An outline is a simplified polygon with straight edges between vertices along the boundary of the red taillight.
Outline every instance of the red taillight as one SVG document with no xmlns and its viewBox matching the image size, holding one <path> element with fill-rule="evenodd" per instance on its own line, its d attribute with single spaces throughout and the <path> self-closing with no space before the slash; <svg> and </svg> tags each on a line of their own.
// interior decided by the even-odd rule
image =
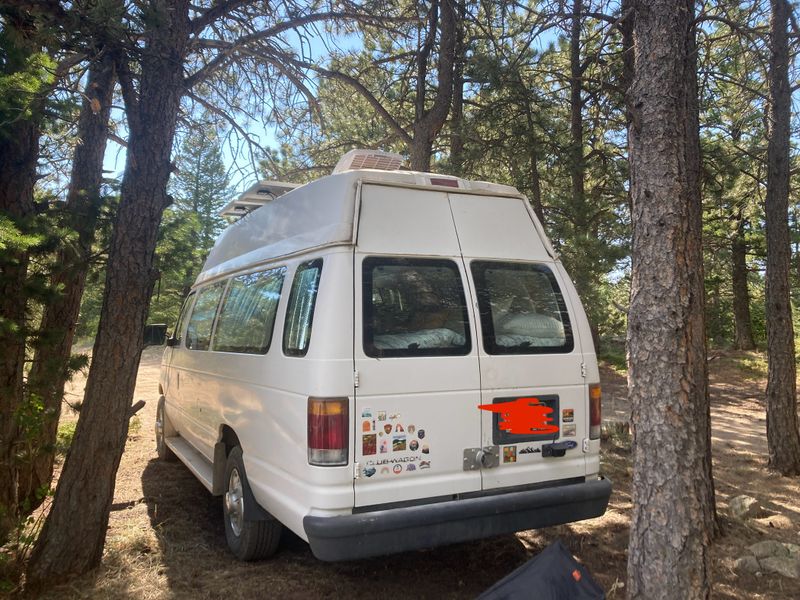
<svg viewBox="0 0 800 600">
<path fill-rule="evenodd" d="M 321 398 L 309 397 L 308 402 L 308 462 L 313 465 L 324 466 L 341 466 L 348 464 L 349 432 L 348 410 L 349 402 L 348 398 Z"/>
<path fill-rule="evenodd" d="M 589 439 L 599 439 L 601 434 L 601 424 L 602 420 L 601 409 L 601 386 L 598 384 L 591 384 L 589 387 L 589 401 L 590 423 L 590 428 Z"/>
</svg>

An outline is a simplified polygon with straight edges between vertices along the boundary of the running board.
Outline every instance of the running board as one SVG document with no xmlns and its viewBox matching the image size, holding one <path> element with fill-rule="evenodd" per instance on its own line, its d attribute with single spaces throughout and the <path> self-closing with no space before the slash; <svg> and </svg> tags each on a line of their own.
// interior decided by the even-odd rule
<svg viewBox="0 0 800 600">
<path fill-rule="evenodd" d="M 200 453 L 181 437 L 177 436 L 164 438 L 166 444 L 209 491 L 212 492 L 213 470 L 213 465 Z"/>
</svg>

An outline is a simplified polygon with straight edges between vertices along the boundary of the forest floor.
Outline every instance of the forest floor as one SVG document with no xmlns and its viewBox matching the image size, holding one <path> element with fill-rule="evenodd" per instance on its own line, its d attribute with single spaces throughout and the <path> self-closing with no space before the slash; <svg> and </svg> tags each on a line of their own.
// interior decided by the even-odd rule
<svg viewBox="0 0 800 600">
<path fill-rule="evenodd" d="M 603 442 L 601 471 L 613 481 L 614 489 L 606 515 L 592 520 L 469 543 L 348 563 L 330 564 L 316 560 L 305 543 L 287 532 L 276 557 L 260 563 L 238 563 L 226 549 L 220 498 L 213 498 L 181 463 L 160 463 L 155 456 L 153 425 L 156 405 L 160 349 L 148 349 L 143 355 L 135 396 L 148 404 L 135 418 L 119 470 L 103 564 L 95 573 L 51 591 L 49 598 L 125 598 L 148 599 L 177 598 L 394 598 L 473 598 L 559 538 L 590 571 L 611 599 L 626 597 L 624 587 L 630 514 L 631 453 L 629 436 L 612 422 L 625 422 L 629 409 L 624 375 L 609 364 L 602 365 L 605 417 L 612 432 Z M 764 405 L 765 361 L 759 353 L 721 353 L 710 362 L 711 378 L 714 470 L 718 510 L 725 533 L 711 546 L 714 597 L 727 599 L 798 598 L 798 582 L 778 575 L 738 575 L 732 567 L 748 545 L 767 539 L 796 543 L 800 534 L 800 480 L 779 477 L 765 469 L 766 446 Z M 728 500 L 742 493 L 758 498 L 769 516 L 740 523 L 727 517 Z M 72 401 L 80 400 L 84 382 L 79 376 L 71 385 Z M 64 415 L 67 422 L 76 416 Z"/>
</svg>

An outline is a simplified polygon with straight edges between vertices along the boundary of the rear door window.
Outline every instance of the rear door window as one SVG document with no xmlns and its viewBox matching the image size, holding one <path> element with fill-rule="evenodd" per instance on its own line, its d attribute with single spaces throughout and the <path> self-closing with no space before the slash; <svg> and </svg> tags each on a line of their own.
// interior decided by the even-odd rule
<svg viewBox="0 0 800 600">
<path fill-rule="evenodd" d="M 470 265 L 477 293 L 485 349 L 488 354 L 534 354 L 571 352 L 574 347 L 573 332 L 563 296 L 552 272 L 545 265 L 486 261 L 475 261 Z"/>
<path fill-rule="evenodd" d="M 430 356 L 456 356 L 469 354 L 471 347 L 468 315 L 463 284 L 457 265 L 451 260 L 374 257 L 368 257 L 363 262 L 362 280 L 363 292 L 363 342 L 365 355 L 372 357 Z"/>
<path fill-rule="evenodd" d="M 273 332 L 276 313 L 286 269 L 282 267 L 265 271 L 241 275 L 232 279 L 220 311 L 214 337 L 213 347 L 214 351 L 257 354 L 265 354 L 269 348 Z"/>
<path fill-rule="evenodd" d="M 186 348 L 194 350 L 208 350 L 210 343 L 214 320 L 219 302 L 225 286 L 225 282 L 219 282 L 203 289 L 198 292 L 186 334 Z"/>
<path fill-rule="evenodd" d="M 299 265 L 295 274 L 289 298 L 284 327 L 283 349 L 285 354 L 289 356 L 305 356 L 309 347 L 315 307 L 322 267 L 322 258 Z"/>
</svg>

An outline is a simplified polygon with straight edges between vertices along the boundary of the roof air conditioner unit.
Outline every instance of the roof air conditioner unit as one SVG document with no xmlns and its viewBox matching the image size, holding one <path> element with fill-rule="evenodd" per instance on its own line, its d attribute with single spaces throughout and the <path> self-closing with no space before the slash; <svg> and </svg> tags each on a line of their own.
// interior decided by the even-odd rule
<svg viewBox="0 0 800 600">
<path fill-rule="evenodd" d="M 355 149 L 348 152 L 341 157 L 333 171 L 332 174 L 338 174 L 349 170 L 364 169 L 372 169 L 388 171 L 393 171 L 398 170 L 405 160 L 401 155 L 394 153 L 377 150 L 359 149 Z"/>
</svg>

